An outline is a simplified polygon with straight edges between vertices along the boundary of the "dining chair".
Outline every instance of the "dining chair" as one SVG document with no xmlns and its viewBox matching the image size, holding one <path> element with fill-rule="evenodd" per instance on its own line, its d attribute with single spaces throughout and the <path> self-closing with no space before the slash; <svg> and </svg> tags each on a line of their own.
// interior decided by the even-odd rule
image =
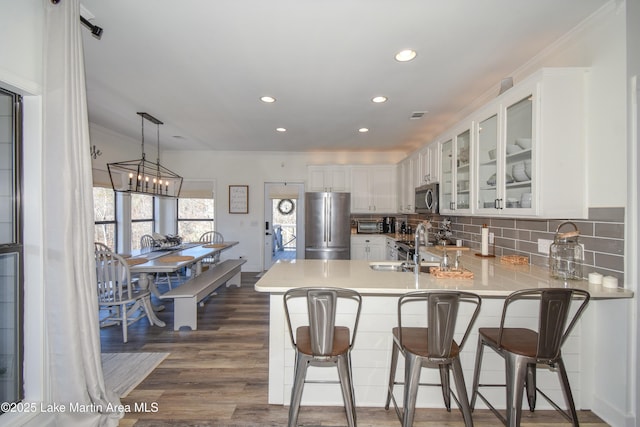
<svg viewBox="0 0 640 427">
<path fill-rule="evenodd" d="M 213 244 L 218 243 L 224 243 L 224 238 L 222 234 L 218 232 L 214 231 L 209 231 L 202 234 L 199 240 L 200 242 Z M 211 265 L 216 264 L 220 262 L 220 252 L 219 252 L 210 257 L 205 258 L 201 261 L 203 265 Z"/>
<path fill-rule="evenodd" d="M 110 247 L 109 248 L 106 244 L 99 242 L 94 242 L 94 250 L 97 251 L 101 251 L 99 250 L 106 251 L 112 251 Z"/>
<path fill-rule="evenodd" d="M 446 409 L 450 412 L 452 395 L 461 410 L 466 427 L 474 426 L 460 360 L 460 352 L 480 311 L 481 299 L 477 294 L 460 291 L 413 291 L 398 298 L 398 326 L 392 329 L 393 345 L 387 397 L 385 407 L 387 411 L 392 401 L 399 420 L 404 427 L 413 426 L 418 389 L 419 385 L 436 386 L 441 387 Z M 440 384 L 420 383 L 420 376 L 423 367 L 439 369 Z M 397 382 L 395 378 L 399 353 L 405 357 L 404 382 Z M 402 411 L 399 407 L 392 391 L 396 384 L 404 386 Z M 470 314 L 466 313 L 460 332 L 456 333 L 460 310 L 462 308 L 473 310 Z M 450 369 L 453 373 L 457 396 L 451 391 L 449 374 Z M 458 342 L 454 339 L 457 334 L 461 338 Z"/>
<path fill-rule="evenodd" d="M 150 235 L 142 235 L 140 241 L 140 245 L 141 249 L 153 248 L 157 246 L 156 240 Z M 169 290 L 172 290 L 172 285 L 170 273 L 165 273 L 165 275 Z M 155 277 L 156 285 L 159 281 L 159 277 Z"/>
<path fill-rule="evenodd" d="M 349 427 L 356 427 L 356 409 L 351 366 L 351 351 L 353 347 L 359 321 L 362 299 L 359 293 L 352 290 L 337 288 L 293 288 L 284 293 L 285 314 L 291 341 L 295 351 L 294 383 L 292 387 L 289 411 L 288 427 L 296 426 L 305 383 L 340 383 L 341 390 Z M 339 381 L 323 381 L 307 380 L 306 375 L 308 366 L 337 367 Z M 336 316 L 339 303 L 349 315 L 341 316 L 339 323 Z M 296 315 L 293 322 L 291 313 L 295 311 Z"/>
<path fill-rule="evenodd" d="M 100 321 L 100 327 L 121 324 L 123 333 L 123 342 L 128 343 L 128 326 L 145 317 L 152 323 L 150 315 L 151 311 L 150 291 L 141 289 L 132 284 L 130 271 L 126 260 L 119 255 L 107 250 L 96 250 L 95 255 L 95 260 L 97 284 L 97 294 L 100 307 L 108 309 L 108 315 Z"/>
<path fill-rule="evenodd" d="M 561 351 L 563 345 L 589 302 L 590 294 L 584 290 L 568 288 L 547 288 L 543 289 L 527 289 L 514 292 L 505 299 L 499 327 L 487 328 L 480 328 L 477 348 L 471 407 L 475 406 L 476 398 L 480 397 L 483 401 L 502 423 L 511 427 L 520 426 L 523 395 L 526 387 L 528 404 L 532 413 L 535 409 L 537 392 L 544 397 L 550 404 L 575 426 L 579 425 L 576 411 Z M 493 350 L 505 360 L 505 369 L 506 385 L 480 384 L 480 377 L 483 354 L 485 346 Z M 566 405 L 568 409 L 563 410 L 536 386 L 536 370 L 538 365 L 544 365 L 557 371 Z M 508 321 L 508 314 L 516 313 L 515 318 L 521 310 L 516 302 L 533 301 L 538 305 L 537 330 L 519 327 L 504 327 Z M 480 387 L 495 387 L 506 386 L 506 418 L 495 408 L 479 390 Z"/>
</svg>

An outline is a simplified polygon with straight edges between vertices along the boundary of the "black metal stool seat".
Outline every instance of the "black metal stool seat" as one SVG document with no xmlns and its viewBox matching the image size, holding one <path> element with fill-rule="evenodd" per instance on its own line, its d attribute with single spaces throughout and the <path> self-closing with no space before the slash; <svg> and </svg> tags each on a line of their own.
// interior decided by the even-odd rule
<svg viewBox="0 0 640 427">
<path fill-rule="evenodd" d="M 533 289 L 514 292 L 505 299 L 500 327 L 496 328 L 480 328 L 479 332 L 471 407 L 474 408 L 478 396 L 504 424 L 513 427 L 520 426 L 522 409 L 521 405 L 525 387 L 531 412 L 535 409 L 537 392 L 575 426 L 579 425 L 576 411 L 561 351 L 562 346 L 590 299 L 589 293 L 580 289 L 562 288 L 549 288 L 547 289 Z M 509 306 L 513 303 L 525 299 L 539 301 L 538 331 L 525 328 L 508 328 L 504 326 Z M 557 369 L 568 412 L 563 410 L 536 386 L 536 373 L 537 365 L 546 365 Z M 492 349 L 505 359 L 506 385 L 489 384 L 480 384 L 479 380 L 484 348 L 486 346 Z M 479 391 L 479 387 L 494 387 L 506 386 L 506 418 Z M 570 314 L 572 303 L 577 299 L 579 304 L 573 315 Z M 569 317 L 571 321 L 567 324 Z"/>
</svg>

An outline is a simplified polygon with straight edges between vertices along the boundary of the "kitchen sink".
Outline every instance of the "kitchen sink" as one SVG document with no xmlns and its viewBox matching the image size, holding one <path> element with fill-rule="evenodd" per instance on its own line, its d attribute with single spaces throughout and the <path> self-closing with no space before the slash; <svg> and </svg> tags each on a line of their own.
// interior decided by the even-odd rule
<svg viewBox="0 0 640 427">
<path fill-rule="evenodd" d="M 369 264 L 370 268 L 375 271 L 390 272 L 414 272 L 414 267 L 413 263 L 401 262 L 376 262 Z M 420 268 L 420 272 L 425 273 L 429 273 L 429 268 L 432 266 L 438 266 L 440 263 L 427 263 L 423 262 Z"/>
<path fill-rule="evenodd" d="M 396 263 L 370 263 L 370 268 L 375 271 L 403 272 L 413 271 L 413 266 L 405 263 L 394 262 Z"/>
<path fill-rule="evenodd" d="M 421 252 L 422 264 L 424 265 L 425 263 L 430 265 L 431 266 L 439 266 L 440 262 L 442 258 L 440 256 L 427 252 Z"/>
</svg>

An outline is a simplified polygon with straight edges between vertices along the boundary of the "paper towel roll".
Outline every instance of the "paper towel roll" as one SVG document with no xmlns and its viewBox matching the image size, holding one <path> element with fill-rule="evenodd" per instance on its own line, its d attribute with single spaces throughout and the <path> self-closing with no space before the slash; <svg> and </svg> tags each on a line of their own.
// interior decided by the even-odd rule
<svg viewBox="0 0 640 427">
<path fill-rule="evenodd" d="M 481 231 L 481 255 L 486 256 L 489 254 L 489 230 L 487 226 L 483 224 L 483 227 Z"/>
<path fill-rule="evenodd" d="M 603 287 L 610 288 L 617 288 L 618 286 L 618 280 L 616 277 L 610 276 L 604 276 L 602 282 Z"/>
</svg>

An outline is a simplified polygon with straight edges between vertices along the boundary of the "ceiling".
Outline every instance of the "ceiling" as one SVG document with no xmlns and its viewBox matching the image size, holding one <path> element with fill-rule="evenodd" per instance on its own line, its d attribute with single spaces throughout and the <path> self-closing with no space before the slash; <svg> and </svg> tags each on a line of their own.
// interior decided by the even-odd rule
<svg viewBox="0 0 640 427">
<path fill-rule="evenodd" d="M 498 95 L 500 81 L 604 5 L 606 0 L 173 0 L 82 0 L 83 15 L 104 30 L 100 41 L 83 29 L 89 122 L 140 141 L 141 119 L 136 112 L 147 112 L 165 123 L 160 128 L 160 144 L 164 150 L 313 151 L 411 151 L 429 141 L 452 124 L 448 118 L 494 87 Z M 397 62 L 393 55 L 405 48 L 417 50 L 417 57 L 411 62 Z M 145 130 L 156 143 L 156 126 L 145 121 Z M 389 100 L 377 105 L 370 100 L 381 94 Z M 265 94 L 277 99 L 269 105 L 259 100 Z M 410 119 L 414 112 L 426 112 L 421 119 Z M 287 128 L 287 132 L 276 132 L 277 127 Z M 357 130 L 364 127 L 370 130 L 364 134 Z"/>
</svg>

